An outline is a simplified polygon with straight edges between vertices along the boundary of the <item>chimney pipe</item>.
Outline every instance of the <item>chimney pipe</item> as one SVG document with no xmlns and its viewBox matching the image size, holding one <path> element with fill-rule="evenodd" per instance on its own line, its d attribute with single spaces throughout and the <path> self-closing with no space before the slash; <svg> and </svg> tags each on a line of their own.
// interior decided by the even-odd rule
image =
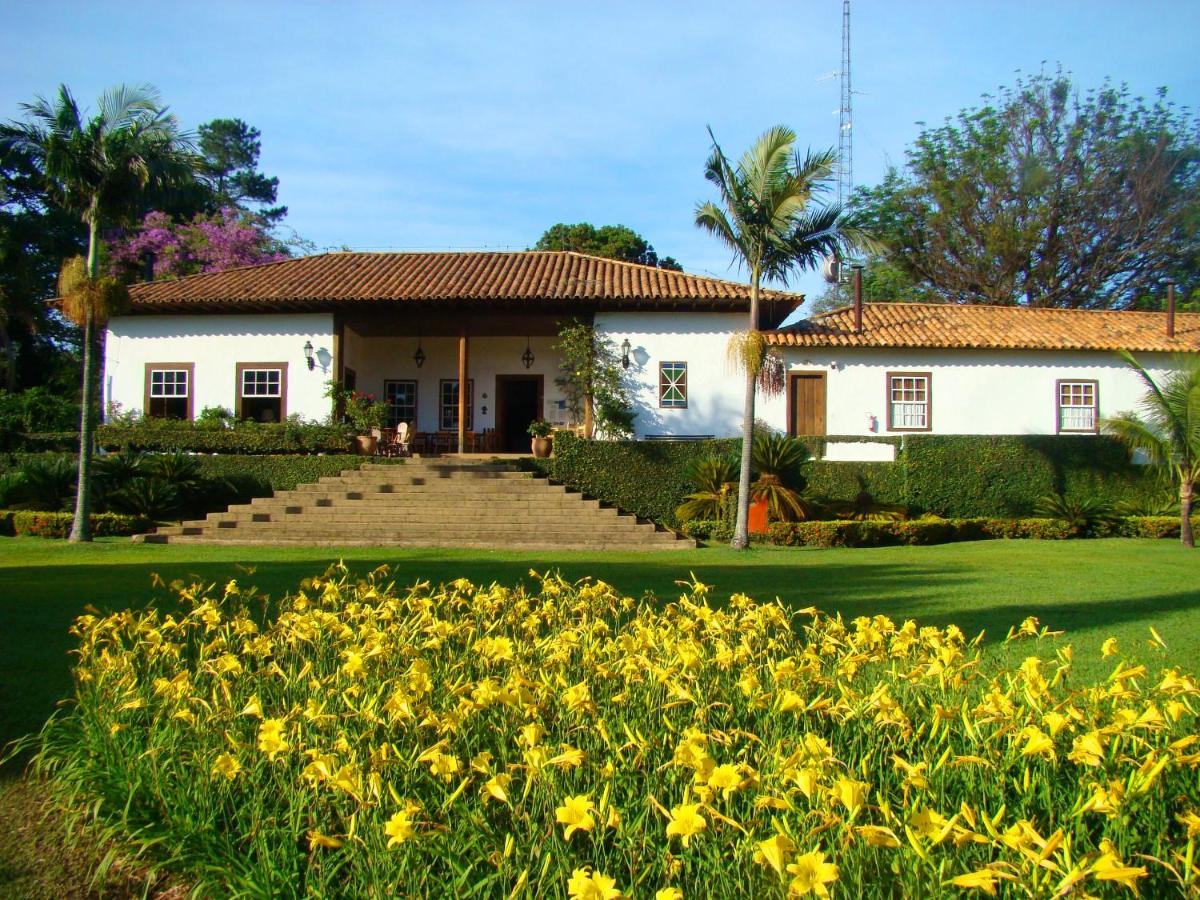
<svg viewBox="0 0 1200 900">
<path fill-rule="evenodd" d="M 1167 305 L 1166 334 L 1168 338 L 1174 338 L 1175 334 L 1175 314 L 1176 310 L 1175 291 L 1175 284 L 1168 284 Z"/>
<path fill-rule="evenodd" d="M 862 268 L 857 266 L 853 270 L 854 320 L 854 334 L 861 334 L 863 329 L 863 310 L 862 287 Z"/>
</svg>

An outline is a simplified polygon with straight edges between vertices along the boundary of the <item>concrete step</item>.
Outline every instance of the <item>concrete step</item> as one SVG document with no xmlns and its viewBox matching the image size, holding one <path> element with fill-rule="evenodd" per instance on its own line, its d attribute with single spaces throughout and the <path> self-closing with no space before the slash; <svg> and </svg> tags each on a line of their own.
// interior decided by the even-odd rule
<svg viewBox="0 0 1200 900">
<path fill-rule="evenodd" d="M 411 511 L 347 509 L 337 507 L 309 508 L 294 512 L 295 507 L 265 511 L 231 511 L 210 514 L 202 523 L 229 520 L 243 522 L 278 522 L 307 521 L 326 523 L 342 521 L 427 524 L 448 523 L 471 523 L 483 521 L 498 521 L 585 524 L 621 521 L 636 522 L 636 517 L 620 513 L 615 508 L 587 509 L 574 509 L 567 507 L 546 510 L 526 509 L 514 509 L 510 506 L 490 512 L 467 510 L 438 510 L 420 509 Z"/>
<path fill-rule="evenodd" d="M 379 524 L 341 530 L 336 533 L 349 533 L 366 538 L 371 537 L 456 538 L 471 539 L 489 537 L 502 540 L 508 537 L 535 534 L 544 539 L 557 538 L 561 539 L 624 536 L 652 537 L 659 534 L 672 536 L 672 532 L 660 532 L 651 524 L 616 524 L 584 527 L 565 525 L 548 525 L 541 523 L 478 523 L 470 525 L 414 527 L 392 524 Z M 305 523 L 247 523 L 226 522 L 200 526 L 173 526 L 160 531 L 167 534 L 223 534 L 234 532 L 260 537 L 272 535 L 317 537 L 332 534 L 329 528 L 315 528 Z"/>
<path fill-rule="evenodd" d="M 543 541 L 508 539 L 503 541 L 455 539 L 451 541 L 420 539 L 362 539 L 322 540 L 309 537 L 289 538 L 273 536 L 267 539 L 202 535 L 196 536 L 173 536 L 150 534 L 135 536 L 134 540 L 146 543 L 197 544 L 239 546 L 271 545 L 331 547 L 362 546 L 409 548 L 456 548 L 507 551 L 537 551 L 551 553 L 564 550 L 601 552 L 608 551 L 648 551 L 695 549 L 694 542 L 682 539 L 667 543 L 648 543 L 642 540 L 630 541 Z"/>
</svg>

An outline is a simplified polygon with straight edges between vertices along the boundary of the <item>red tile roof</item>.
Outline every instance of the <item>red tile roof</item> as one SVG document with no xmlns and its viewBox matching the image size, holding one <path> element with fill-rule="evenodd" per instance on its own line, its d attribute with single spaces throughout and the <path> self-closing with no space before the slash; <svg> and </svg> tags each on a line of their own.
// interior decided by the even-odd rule
<svg viewBox="0 0 1200 900">
<path fill-rule="evenodd" d="M 339 304 L 390 301 L 508 304 L 532 302 L 600 308 L 748 310 L 748 287 L 742 284 L 565 251 L 526 251 L 518 252 L 329 253 L 173 280 L 136 284 L 130 289 L 133 312 L 249 309 L 266 310 L 328 308 Z M 764 291 L 766 301 L 784 301 L 789 309 L 803 301 L 801 295 Z"/>
<path fill-rule="evenodd" d="M 1177 313 L 1174 339 L 1166 336 L 1166 313 L 1156 312 L 1083 310 L 1000 306 L 887 302 L 864 304 L 862 333 L 854 333 L 853 307 L 845 307 L 811 317 L 792 326 L 767 333 L 768 343 L 784 346 L 828 347 L 895 347 L 971 349 L 1089 350 L 1145 352 L 1200 352 L 1200 313 Z"/>
</svg>

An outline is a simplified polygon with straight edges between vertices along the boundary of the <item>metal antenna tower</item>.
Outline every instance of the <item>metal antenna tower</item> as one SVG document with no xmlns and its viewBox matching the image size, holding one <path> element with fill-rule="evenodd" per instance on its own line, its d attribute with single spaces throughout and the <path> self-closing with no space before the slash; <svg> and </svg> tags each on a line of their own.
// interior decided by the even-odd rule
<svg viewBox="0 0 1200 900">
<path fill-rule="evenodd" d="M 841 67 L 839 73 L 841 99 L 839 111 L 839 148 L 837 178 L 837 201 L 839 205 L 849 202 L 854 187 L 853 170 L 853 131 L 852 108 L 851 63 L 850 0 L 843 0 L 842 47 Z"/>
</svg>

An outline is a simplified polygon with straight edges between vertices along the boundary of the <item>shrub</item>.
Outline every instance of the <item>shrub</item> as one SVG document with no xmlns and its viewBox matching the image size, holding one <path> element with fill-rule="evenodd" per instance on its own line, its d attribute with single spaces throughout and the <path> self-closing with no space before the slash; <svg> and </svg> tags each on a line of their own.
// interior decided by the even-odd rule
<svg viewBox="0 0 1200 900">
<path fill-rule="evenodd" d="M 1157 675 L 1119 661 L 1108 682 L 1076 684 L 1070 652 L 1040 645 L 1048 631 L 1029 618 L 1009 635 L 1032 645 L 1022 666 L 983 665 L 983 647 L 955 629 L 797 613 L 739 595 L 710 606 L 707 587 L 693 583 L 670 605 L 624 597 L 604 583 L 545 576 L 536 590 L 422 583 L 398 591 L 386 566 L 364 579 L 338 567 L 305 583 L 266 619 L 261 597 L 247 586 L 180 585 L 173 615 L 150 609 L 79 618 L 75 701 L 47 724 L 33 765 L 57 800 L 133 844 L 140 857 L 177 867 L 197 896 L 431 896 L 584 896 L 585 884 L 641 897 L 674 887 L 688 897 L 771 897 L 840 885 L 864 898 L 933 896 L 975 884 L 1041 896 L 1065 883 L 1089 895 L 1116 896 L 1114 878 L 1154 898 L 1180 892 L 1196 875 L 1187 834 L 1196 810 L 1195 679 L 1174 669 Z"/>
<path fill-rule="evenodd" d="M 63 539 L 68 536 L 74 521 L 73 512 L 12 511 L 12 529 L 15 534 L 21 535 Z M 147 531 L 152 523 L 144 517 L 106 513 L 99 513 L 88 516 L 93 536 L 126 536 Z"/>
<path fill-rule="evenodd" d="M 75 460 L 57 456 L 30 459 L 20 470 L 23 481 L 21 492 L 24 505 L 37 509 L 55 511 L 63 509 L 75 495 L 78 474 Z"/>
<path fill-rule="evenodd" d="M 137 451 L 254 454 L 305 453 L 348 453 L 352 447 L 352 432 L 345 427 L 289 421 L 269 424 L 246 421 L 228 426 L 219 419 L 208 421 L 186 421 L 143 418 L 131 423 L 106 424 L 97 428 L 97 443 L 107 449 Z"/>
<path fill-rule="evenodd" d="M 1063 522 L 1075 535 L 1106 531 L 1115 518 L 1113 506 L 1102 499 L 1087 497 L 1067 498 L 1057 493 L 1040 497 L 1034 508 L 1034 513 L 1038 516 Z"/>
</svg>

